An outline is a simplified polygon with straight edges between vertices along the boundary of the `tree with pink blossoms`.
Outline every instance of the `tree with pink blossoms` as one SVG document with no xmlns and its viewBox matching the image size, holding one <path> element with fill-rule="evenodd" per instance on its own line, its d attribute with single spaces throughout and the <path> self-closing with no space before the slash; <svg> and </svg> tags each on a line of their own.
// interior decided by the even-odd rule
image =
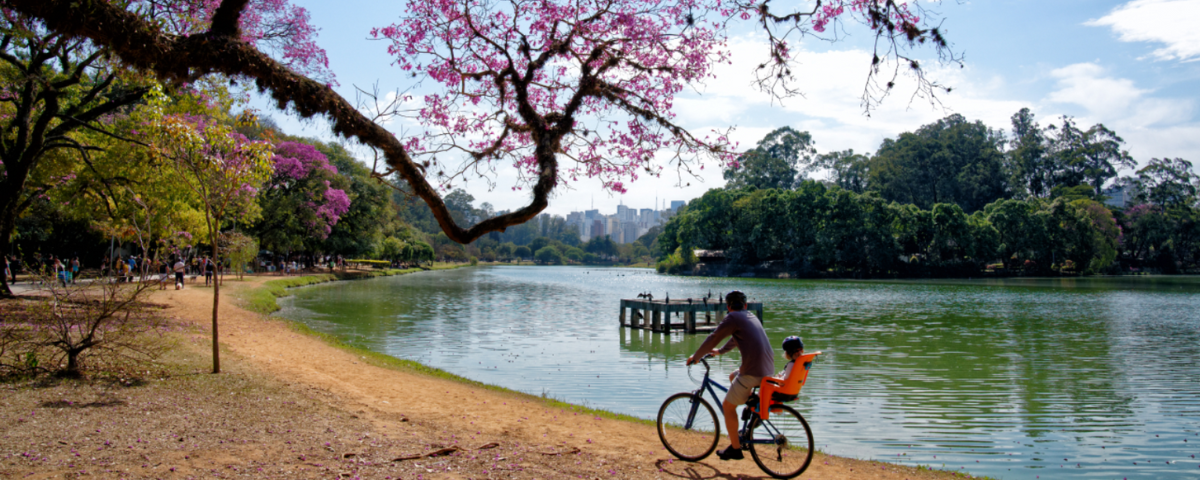
<svg viewBox="0 0 1200 480">
<path fill-rule="evenodd" d="M 8 252 L 16 221 L 42 193 L 55 186 L 43 181 L 55 167 L 53 159 L 71 158 L 86 163 L 101 146 L 88 142 L 84 135 L 124 142 L 135 141 L 106 121 L 141 101 L 149 86 L 146 77 L 111 59 L 113 51 L 106 45 L 89 40 L 86 36 L 64 35 L 49 28 L 40 17 L 27 15 L 5 3 L 0 15 L 0 89 L 0 130 L 6 141 L 0 143 L 0 251 Z M 316 30 L 309 25 L 306 11 L 280 0 L 256 0 L 243 8 L 240 40 L 258 46 L 287 67 L 326 81 L 332 81 L 323 50 L 315 45 Z M 175 36 L 203 32 L 199 25 L 208 25 L 219 11 L 219 1 L 152 2 L 141 0 L 105 3 L 104 8 L 122 6 L 137 14 L 149 25 Z M 6 278 L 0 278 L 0 296 L 11 295 Z M 73 4 L 60 6 L 79 12 L 86 6 Z M 197 74 L 176 86 L 193 91 L 186 83 L 196 79 Z M 120 184 L 122 179 L 105 179 L 107 183 Z"/>
<path fill-rule="evenodd" d="M 248 140 L 228 126 L 215 122 L 210 119 L 164 113 L 165 98 L 158 89 L 151 91 L 147 111 L 148 135 L 155 157 L 162 159 L 175 170 L 181 188 L 190 188 L 199 199 L 204 211 L 212 260 L 221 262 L 220 233 L 223 222 L 242 216 L 252 216 L 257 205 L 254 199 L 271 173 L 271 145 L 266 142 Z M 212 335 L 213 373 L 220 373 L 218 313 L 220 281 L 213 283 Z"/>
<path fill-rule="evenodd" d="M 336 167 L 328 162 L 327 157 L 311 145 L 292 141 L 284 141 L 275 145 L 273 161 L 273 174 L 260 193 L 259 202 L 262 208 L 262 217 L 251 229 L 258 237 L 263 248 L 278 252 L 288 252 L 302 250 L 315 250 L 330 233 L 339 220 L 350 209 L 350 200 L 342 186 L 344 182 Z"/>
<path fill-rule="evenodd" d="M 441 85 L 441 91 L 419 98 L 400 97 L 399 102 L 419 101 L 414 110 L 385 110 L 380 114 L 410 114 L 424 123 L 423 133 L 400 139 L 320 81 L 308 78 L 241 38 L 249 0 L 223 0 L 213 12 L 206 32 L 173 36 L 138 13 L 103 0 L 7 0 L 13 8 L 42 19 L 55 30 L 112 47 L 123 61 L 168 81 L 184 81 L 210 72 L 254 80 L 259 90 L 270 93 L 280 108 L 291 107 L 304 118 L 319 114 L 329 117 L 334 132 L 376 149 L 386 164 L 376 175 L 399 177 L 411 192 L 425 201 L 449 238 L 462 244 L 533 218 L 547 206 L 550 195 L 566 182 L 593 178 L 615 192 L 640 175 L 659 175 L 667 166 L 687 175 L 710 161 L 727 167 L 738 154 L 724 132 L 690 132 L 676 124 L 671 108 L 679 92 L 711 77 L 713 64 L 727 60 L 726 31 L 731 22 L 756 20 L 768 33 L 771 57 L 760 67 L 760 86 L 784 96 L 795 92 L 786 81 L 792 77 L 794 42 L 805 34 L 836 38 L 843 19 L 855 19 L 875 35 L 879 46 L 869 64 L 866 109 L 890 92 L 900 71 L 913 71 L 929 96 L 939 87 L 923 78 L 921 65 L 904 53 L 911 47 L 931 43 L 941 50 L 947 43 L 915 3 L 886 0 L 830 0 L 809 11 L 782 12 L 771 9 L 769 1 L 546 0 L 542 1 L 412 0 L 398 22 L 373 30 L 375 37 L 387 40 L 400 68 Z M 457 184 L 480 176 L 491 187 L 501 168 L 514 168 L 520 178 L 513 195 L 530 196 L 526 206 L 464 227 L 454 221 L 441 196 Z M 877 80 L 890 64 L 896 73 Z"/>
</svg>

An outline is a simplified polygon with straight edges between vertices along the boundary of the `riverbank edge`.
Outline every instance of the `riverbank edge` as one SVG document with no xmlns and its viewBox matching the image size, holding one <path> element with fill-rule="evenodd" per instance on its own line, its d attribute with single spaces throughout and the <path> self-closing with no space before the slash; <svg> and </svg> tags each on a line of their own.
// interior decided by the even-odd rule
<svg viewBox="0 0 1200 480">
<path fill-rule="evenodd" d="M 629 415 L 570 403 L 548 396 L 540 396 L 474 380 L 411 360 L 402 359 L 373 351 L 347 343 L 334 335 L 316 331 L 300 321 L 273 314 L 281 309 L 276 300 L 292 295 L 291 289 L 334 282 L 362 280 L 432 271 L 471 267 L 468 264 L 427 269 L 415 268 L 356 272 L 352 275 L 338 274 L 312 274 L 267 281 L 258 287 L 243 290 L 234 296 L 239 300 L 239 307 L 261 315 L 266 319 L 274 319 L 286 323 L 293 331 L 318 339 L 331 346 L 358 356 L 371 365 L 391 370 L 417 374 L 448 380 L 469 386 L 512 395 L 525 400 L 536 400 L 546 406 L 578 413 L 654 426 L 656 422 Z"/>
<path fill-rule="evenodd" d="M 292 295 L 290 289 L 342 281 L 364 280 L 381 277 L 404 275 L 429 271 L 456 269 L 471 266 L 466 264 L 427 269 L 415 268 L 357 272 L 353 275 L 317 274 L 283 278 L 264 282 L 261 286 L 242 290 L 233 296 L 241 302 L 254 302 L 255 307 L 241 303 L 239 307 L 262 315 L 263 319 L 280 321 L 296 332 L 319 340 L 333 347 L 358 356 L 367 364 L 389 370 L 422 375 L 448 380 L 468 386 L 510 395 L 521 399 L 539 402 L 547 407 L 656 427 L 656 421 L 575 404 L 550 397 L 540 396 L 474 380 L 411 360 L 401 359 L 346 343 L 334 335 L 316 331 L 300 321 L 273 314 L 281 309 L 276 300 Z M 952 478 L 970 478 L 980 480 L 998 480 L 992 477 L 973 475 L 967 472 L 938 469 L 932 465 L 901 465 Z M 863 459 L 832 454 L 817 448 L 816 452 L 830 457 L 867 462 L 887 462 L 881 459 Z"/>
</svg>

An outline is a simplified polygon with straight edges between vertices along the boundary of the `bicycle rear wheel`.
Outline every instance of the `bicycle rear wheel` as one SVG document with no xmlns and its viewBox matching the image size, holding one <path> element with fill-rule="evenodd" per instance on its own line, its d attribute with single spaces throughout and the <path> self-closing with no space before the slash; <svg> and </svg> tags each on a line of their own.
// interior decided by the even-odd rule
<svg viewBox="0 0 1200 480">
<path fill-rule="evenodd" d="M 784 405 L 770 406 L 770 417 L 765 422 L 759 419 L 755 420 L 751 433 L 750 452 L 754 460 L 763 471 L 776 478 L 785 479 L 798 476 L 808 468 L 813 456 L 814 442 L 811 430 L 805 419 L 791 407 Z"/>
<path fill-rule="evenodd" d="M 715 449 L 720 438 L 719 425 L 715 411 L 699 394 L 679 393 L 668 398 L 660 408 L 657 419 L 657 428 L 660 439 L 667 450 L 680 459 L 688 461 L 698 461 L 710 455 Z"/>
</svg>

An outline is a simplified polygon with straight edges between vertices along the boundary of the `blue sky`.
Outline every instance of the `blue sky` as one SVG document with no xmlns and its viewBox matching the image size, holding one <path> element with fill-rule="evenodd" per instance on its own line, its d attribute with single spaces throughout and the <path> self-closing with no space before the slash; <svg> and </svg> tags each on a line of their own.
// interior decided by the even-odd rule
<svg viewBox="0 0 1200 480">
<path fill-rule="evenodd" d="M 932 50 L 914 51 L 934 79 L 955 89 L 936 106 L 920 99 L 910 102 L 911 83 L 900 82 L 895 93 L 867 118 L 859 100 L 867 73 L 871 36 L 860 24 L 845 24 L 847 36 L 835 43 L 808 39 L 800 46 L 800 88 L 806 97 L 787 99 L 781 106 L 749 86 L 751 67 L 763 60 L 763 43 L 750 29 L 735 33 L 730 42 L 735 64 L 717 69 L 718 77 L 679 98 L 675 105 L 680 123 L 696 132 L 736 126 L 734 138 L 747 149 L 768 132 L 784 125 L 811 132 L 820 152 L 849 149 L 873 152 L 883 140 L 956 112 L 997 129 L 1010 130 L 1009 117 L 1022 107 L 1030 107 L 1044 127 L 1062 115 L 1074 116 L 1082 128 L 1101 122 L 1121 135 L 1134 158 L 1142 163 L 1153 157 L 1180 157 L 1200 164 L 1200 118 L 1197 113 L 1197 90 L 1200 85 L 1200 31 L 1191 24 L 1200 14 L 1200 0 L 1054 1 L 998 0 L 920 3 L 938 16 L 955 52 L 965 57 L 965 67 L 937 64 Z M 353 101 L 356 87 L 371 89 L 376 83 L 382 92 L 410 87 L 386 52 L 386 43 L 368 40 L 370 28 L 392 24 L 402 11 L 402 2 L 300 0 L 295 3 L 310 10 L 312 23 L 321 29 L 319 43 L 326 49 L 342 95 Z M 680 178 L 668 170 L 659 178 L 643 178 L 628 185 L 630 191 L 623 196 L 602 190 L 598 181 L 584 179 L 557 194 L 547 211 L 558 215 L 595 206 L 608 214 L 620 203 L 645 209 L 658 200 L 688 200 L 724 183 L 715 165 L 709 165 L 702 178 Z M 477 181 L 468 192 L 500 209 L 520 208 L 528 198 L 509 189 L 514 180 L 511 172 L 499 171 L 495 191 L 488 191 Z M 255 106 L 275 119 L 289 133 L 333 140 L 324 121 L 301 121 L 255 99 Z"/>
</svg>

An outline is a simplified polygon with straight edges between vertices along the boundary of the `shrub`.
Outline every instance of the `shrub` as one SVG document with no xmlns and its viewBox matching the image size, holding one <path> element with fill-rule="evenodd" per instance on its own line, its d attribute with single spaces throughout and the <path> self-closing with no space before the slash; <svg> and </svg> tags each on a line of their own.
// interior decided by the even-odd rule
<svg viewBox="0 0 1200 480">
<path fill-rule="evenodd" d="M 560 251 L 553 246 L 546 246 L 536 251 L 534 255 L 535 259 L 540 263 L 545 264 L 563 264 L 563 257 Z"/>
<path fill-rule="evenodd" d="M 51 372 L 62 376 L 79 377 L 86 370 L 133 370 L 158 358 L 169 346 L 162 336 L 167 326 L 165 319 L 140 300 L 152 288 L 157 286 L 157 282 L 121 283 L 102 280 L 90 285 L 63 286 L 47 279 L 48 289 L 45 296 L 13 314 L 6 314 L 0 321 L 0 373 L 7 375 Z"/>
</svg>

